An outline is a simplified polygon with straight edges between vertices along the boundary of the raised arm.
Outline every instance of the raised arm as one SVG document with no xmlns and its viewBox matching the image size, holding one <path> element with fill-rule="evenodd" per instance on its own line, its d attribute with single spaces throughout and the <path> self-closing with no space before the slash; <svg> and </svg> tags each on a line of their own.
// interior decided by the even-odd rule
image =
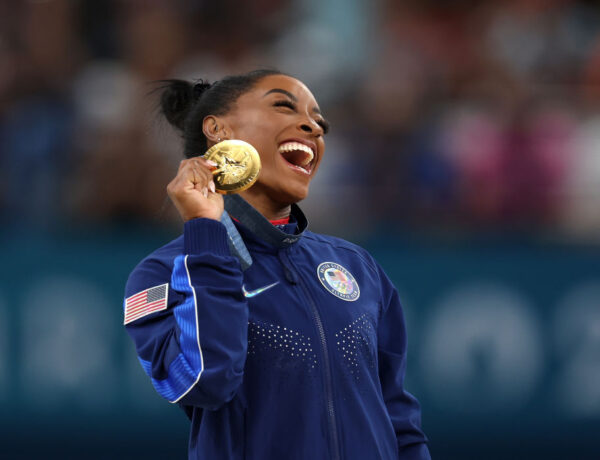
<svg viewBox="0 0 600 460">
<path fill-rule="evenodd" d="M 239 262 L 229 251 L 227 231 L 218 220 L 223 212 L 223 198 L 215 193 L 210 170 L 212 165 L 199 158 L 193 158 L 182 162 L 176 176 L 166 189 L 184 221 L 184 234 L 183 251 L 174 258 L 151 257 L 143 261 L 131 274 L 127 283 L 124 305 L 125 325 L 135 344 L 139 360 L 158 392 L 169 401 L 211 409 L 215 409 L 233 398 L 242 380 L 247 348 L 248 307 L 242 292 L 242 273 Z"/>
<path fill-rule="evenodd" d="M 172 267 L 168 267 L 151 258 L 141 263 L 131 275 L 126 287 L 125 314 L 126 327 L 135 344 L 139 360 L 158 392 L 169 401 L 213 409 L 232 399 L 242 379 L 246 355 L 248 310 L 241 288 L 242 274 L 238 260 L 229 253 L 225 228 L 217 221 L 206 219 L 195 219 L 185 223 L 184 238 L 184 253 L 175 258 Z M 140 300 L 140 293 L 168 284 L 163 306 L 155 297 L 148 297 L 149 304 L 165 308 L 127 322 L 131 317 L 131 308 L 143 308 L 144 297 Z"/>
</svg>

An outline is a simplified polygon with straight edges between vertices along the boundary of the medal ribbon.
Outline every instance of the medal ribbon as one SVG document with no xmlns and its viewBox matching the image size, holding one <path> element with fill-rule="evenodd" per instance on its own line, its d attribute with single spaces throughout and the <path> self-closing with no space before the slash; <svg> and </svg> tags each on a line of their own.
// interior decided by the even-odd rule
<svg viewBox="0 0 600 460">
<path fill-rule="evenodd" d="M 249 268 L 252 264 L 252 259 L 250 254 L 244 243 L 242 238 L 226 210 L 224 211 L 220 220 L 225 226 L 229 237 L 228 242 L 230 250 L 239 260 L 243 271 Z"/>
</svg>

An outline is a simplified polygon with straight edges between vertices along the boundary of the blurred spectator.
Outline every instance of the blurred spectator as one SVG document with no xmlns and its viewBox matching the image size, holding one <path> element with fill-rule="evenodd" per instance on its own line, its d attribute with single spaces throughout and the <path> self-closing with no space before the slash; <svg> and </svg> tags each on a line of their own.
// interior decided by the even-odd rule
<svg viewBox="0 0 600 460">
<path fill-rule="evenodd" d="M 71 135 L 74 125 L 74 115 L 69 93 L 70 80 L 80 62 L 81 50 L 76 35 L 74 3 L 66 0 L 56 0 L 49 2 L 29 2 L 4 4 L 6 26 L 5 33 L 0 39 L 3 48 L 2 57 L 4 61 L 0 89 L 0 162 L 2 174 L 4 214 L 10 215 L 12 223 L 24 222 L 39 225 L 49 225 L 61 215 L 61 197 L 64 192 L 61 177 L 70 164 Z"/>
<path fill-rule="evenodd" d="M 160 2 L 148 2 L 142 6 L 137 2 L 119 3 L 116 15 L 119 19 L 118 28 L 121 39 L 120 59 L 91 61 L 74 80 L 73 88 L 80 126 L 76 138 L 77 149 L 80 154 L 79 165 L 71 180 L 73 193 L 68 202 L 77 215 L 96 221 L 119 221 L 160 220 L 165 218 L 161 211 L 165 198 L 165 187 L 176 168 L 177 158 L 168 142 L 173 136 L 162 139 L 164 132 L 158 138 L 152 123 L 156 116 L 156 99 L 150 96 L 158 81 L 169 76 L 174 66 L 184 58 L 187 44 L 185 22 L 177 11 Z"/>
<path fill-rule="evenodd" d="M 2 2 L 0 11 L 0 213 L 15 223 L 38 223 L 60 227 L 67 219 L 107 224 L 123 221 L 176 223 L 164 191 L 180 160 L 178 136 L 156 118 L 156 81 L 172 77 L 217 79 L 223 75 L 262 66 L 274 66 L 299 75 L 313 88 L 334 128 L 328 138 L 329 168 L 325 162 L 306 206 L 329 228 L 347 216 L 350 202 L 358 230 L 384 224 L 422 229 L 453 228 L 469 231 L 510 230 L 563 234 L 570 237 L 596 240 L 600 223 L 600 171 L 596 130 L 600 116 L 600 7 L 594 2 L 569 0 L 419 1 L 366 3 L 329 0 L 315 9 L 315 0 L 264 0 L 249 3 L 151 0 L 80 2 L 65 0 Z"/>
</svg>

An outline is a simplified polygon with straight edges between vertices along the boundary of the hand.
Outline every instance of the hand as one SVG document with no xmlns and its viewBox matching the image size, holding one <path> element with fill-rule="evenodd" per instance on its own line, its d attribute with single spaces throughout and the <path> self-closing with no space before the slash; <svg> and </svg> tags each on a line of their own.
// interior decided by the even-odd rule
<svg viewBox="0 0 600 460">
<path fill-rule="evenodd" d="M 167 185 L 167 193 L 185 222 L 195 218 L 207 218 L 219 220 L 224 210 L 224 203 L 222 195 L 215 192 L 215 187 L 211 170 L 215 169 L 216 164 L 199 157 L 182 160 L 176 177 Z"/>
</svg>

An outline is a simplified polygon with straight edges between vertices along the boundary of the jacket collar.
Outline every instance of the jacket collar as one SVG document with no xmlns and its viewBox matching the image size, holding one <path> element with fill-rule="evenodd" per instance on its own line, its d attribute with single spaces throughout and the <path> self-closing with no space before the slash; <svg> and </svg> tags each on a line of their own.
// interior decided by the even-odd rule
<svg viewBox="0 0 600 460">
<path fill-rule="evenodd" d="M 224 197 L 225 203 L 225 210 L 256 236 L 267 243 L 278 248 L 286 248 L 299 241 L 308 226 L 308 221 L 304 214 L 296 204 L 292 204 L 291 209 L 291 213 L 297 223 L 298 232 L 295 234 L 290 234 L 286 233 L 274 226 L 263 216 L 239 195 L 227 195 Z"/>
</svg>

